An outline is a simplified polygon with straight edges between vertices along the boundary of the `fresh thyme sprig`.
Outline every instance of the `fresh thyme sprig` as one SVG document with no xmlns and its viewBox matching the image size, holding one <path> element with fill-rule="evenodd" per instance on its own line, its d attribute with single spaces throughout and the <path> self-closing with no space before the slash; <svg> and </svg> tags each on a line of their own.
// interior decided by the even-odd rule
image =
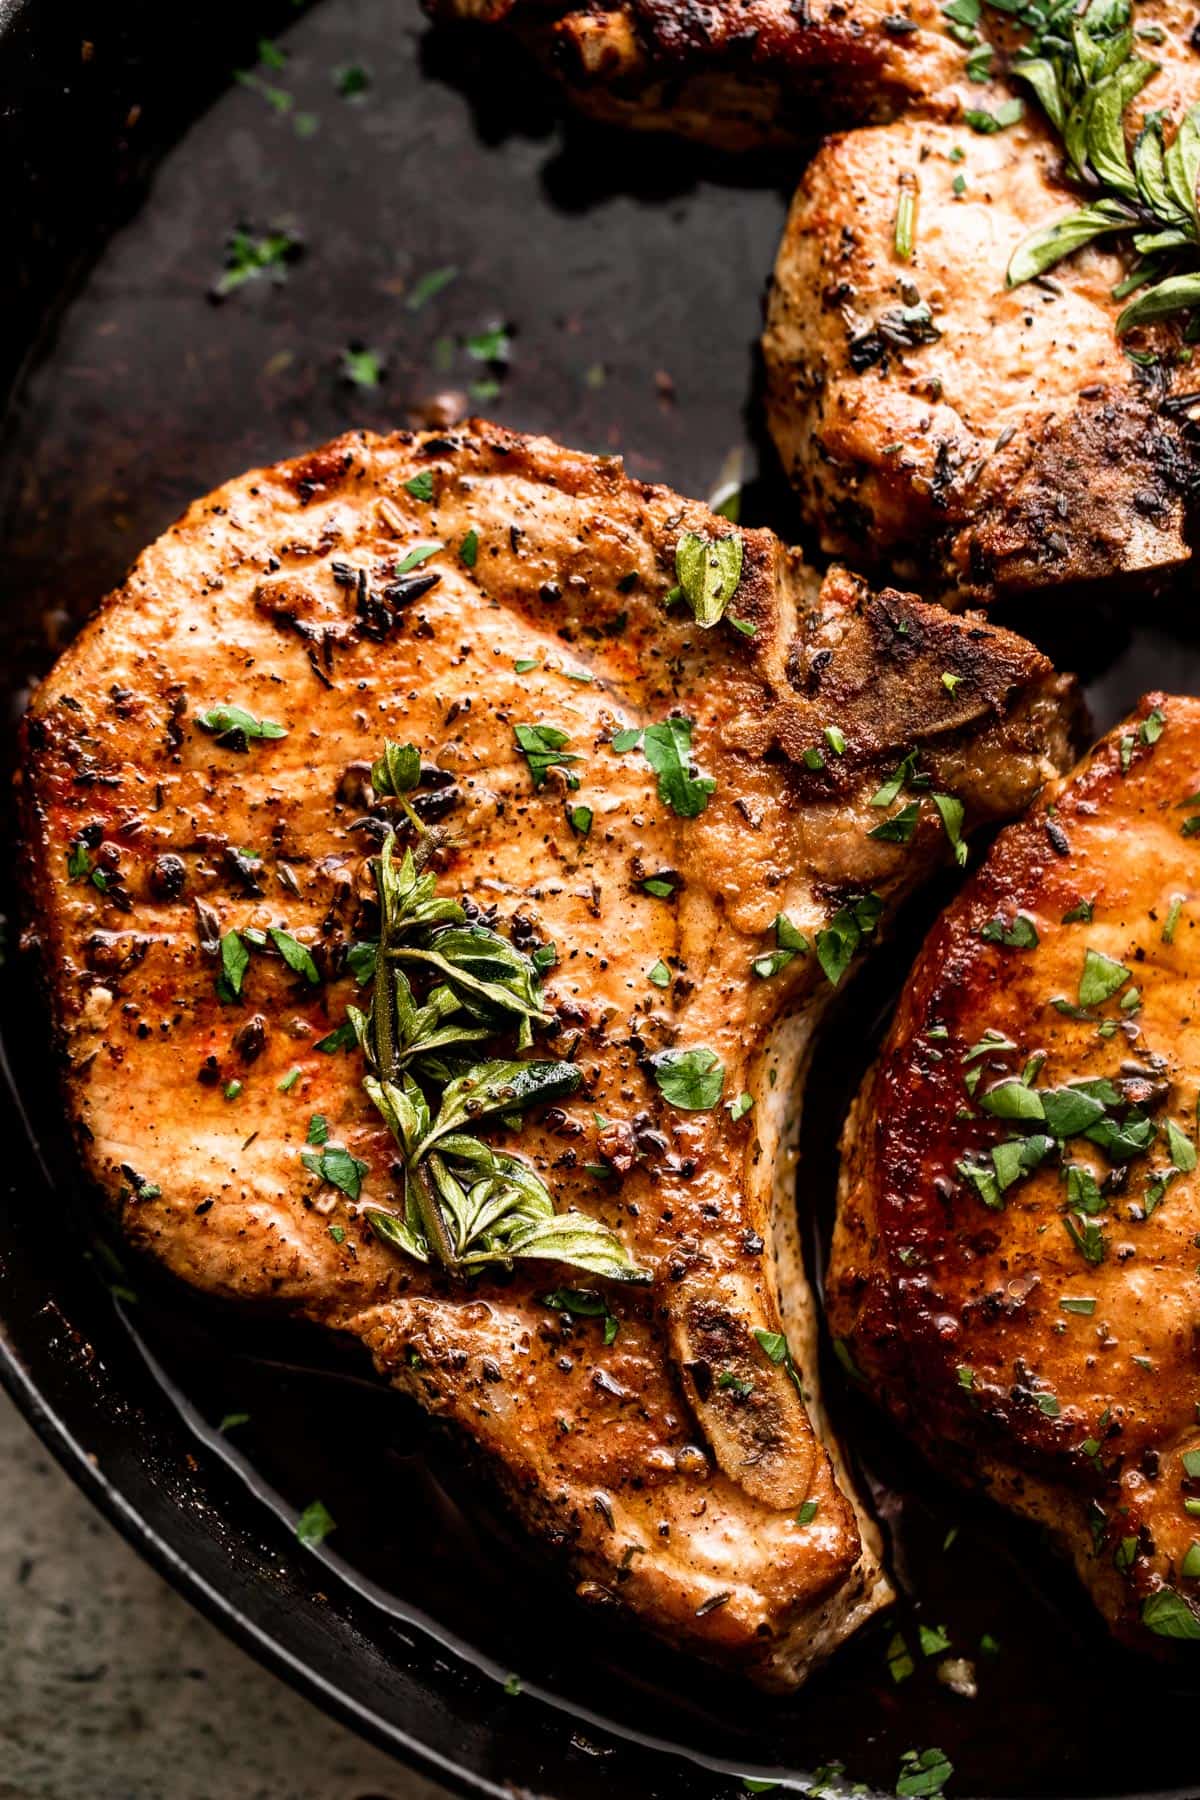
<svg viewBox="0 0 1200 1800">
<path fill-rule="evenodd" d="M 1139 259 L 1112 295 L 1119 300 L 1138 293 L 1116 319 L 1117 333 L 1200 305 L 1200 213 L 1196 195 L 1200 171 L 1200 103 L 1190 109 L 1167 146 L 1163 111 L 1148 112 L 1129 157 L 1124 120 L 1127 108 L 1160 66 L 1135 54 L 1130 0 L 1092 0 L 1081 15 L 1072 0 L 988 0 L 993 7 L 1014 16 L 1034 34 L 1012 64 L 1011 73 L 1029 84 L 1062 140 L 1070 174 L 1089 195 L 1087 204 L 1029 235 L 1016 249 L 1006 272 L 1009 286 L 1027 283 L 1100 236 L 1125 236 Z"/>
<path fill-rule="evenodd" d="M 462 906 L 437 892 L 437 878 L 423 869 L 436 840 L 405 799 L 420 779 L 420 758 L 413 747 L 389 744 L 371 772 L 376 793 L 396 798 L 418 837 L 398 861 L 395 833 L 389 832 L 372 867 L 381 915 L 370 1011 L 347 1010 L 368 1069 L 363 1088 L 387 1124 L 401 1153 L 404 1197 L 403 1213 L 364 1208 L 376 1235 L 423 1263 L 436 1260 L 455 1275 L 522 1257 L 554 1260 L 614 1281 L 649 1280 L 610 1229 L 578 1210 L 558 1214 L 546 1185 L 522 1159 L 493 1149 L 473 1133 L 478 1123 L 499 1117 L 511 1125 L 531 1106 L 574 1093 L 582 1077 L 577 1065 L 563 1060 L 522 1060 L 501 1054 L 474 1060 L 483 1046 L 511 1036 L 518 1052 L 531 1046 L 534 1027 L 547 1025 L 536 964 L 507 938 L 481 924 L 469 924 Z"/>
</svg>

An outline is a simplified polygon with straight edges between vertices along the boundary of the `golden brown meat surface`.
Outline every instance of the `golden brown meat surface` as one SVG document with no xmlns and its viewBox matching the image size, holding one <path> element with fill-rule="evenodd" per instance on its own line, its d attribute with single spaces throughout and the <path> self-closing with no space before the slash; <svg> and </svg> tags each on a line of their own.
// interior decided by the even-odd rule
<svg viewBox="0 0 1200 1800">
<path fill-rule="evenodd" d="M 1024 35 L 1008 9 L 985 5 L 969 28 L 928 0 L 748 1 L 638 0 L 571 10 L 533 0 L 428 0 L 430 13 L 515 32 L 556 65 L 576 106 L 609 121 L 701 139 L 728 150 L 803 144 L 834 123 L 858 127 L 823 143 L 798 187 L 775 266 L 764 338 L 768 423 L 786 471 L 826 552 L 884 569 L 953 605 L 1133 576 L 1157 579 L 1189 561 L 1189 514 L 1199 482 L 1192 362 L 1173 324 L 1140 329 L 1122 343 L 1114 329 L 1132 253 L 1098 240 L 1038 282 L 1009 289 L 1005 275 L 1018 244 L 1096 196 L 1067 178 L 1061 144 L 1027 85 L 1005 75 Z M 1189 0 L 1137 0 L 1134 48 L 1159 66 L 1125 115 L 1129 148 L 1148 114 L 1162 114 L 1168 138 L 1200 95 L 1200 39 Z M 979 44 L 993 44 L 991 72 L 980 76 Z M 912 249 L 896 225 L 902 206 L 911 218 Z M 1021 122 L 996 129 L 1014 103 L 1024 108 Z"/>
<path fill-rule="evenodd" d="M 558 5 L 539 0 L 425 0 L 431 17 L 505 30 L 523 41 L 561 76 L 571 100 L 581 110 L 603 121 L 687 137 L 730 151 L 801 144 L 834 123 L 890 117 L 915 102 L 934 110 L 954 111 L 956 84 L 962 82 L 962 55 L 935 0 L 806 0 L 802 6 L 786 0 L 628 0 L 626 4 Z"/>
<path fill-rule="evenodd" d="M 1188 560 L 1187 505 L 1197 480 L 1190 357 L 1176 366 L 1174 326 L 1143 330 L 1118 341 L 1113 290 L 1130 269 L 1129 256 L 1098 242 L 1058 265 L 1044 281 L 1008 288 L 1005 275 L 1014 250 L 1033 232 L 1078 209 L 1084 197 L 1064 176 L 1061 143 L 1021 83 L 966 84 L 962 102 L 978 116 L 996 118 L 1016 96 L 1024 95 L 1024 119 L 993 133 L 970 128 L 966 117 L 913 112 L 891 123 L 828 139 L 807 169 L 793 203 L 776 264 L 764 340 L 769 428 L 824 549 L 862 559 L 864 545 L 889 568 L 956 603 L 1177 567 Z M 1130 142 L 1147 111 L 1162 109 L 1173 127 L 1200 95 L 1200 48 L 1194 38 L 1195 8 L 1178 0 L 1147 0 L 1135 9 L 1139 28 L 1164 33 L 1148 52 L 1161 65 L 1126 116 Z M 1162 352 L 1152 369 L 1126 355 Z M 897 230 L 902 203 L 912 224 Z"/>
<path fill-rule="evenodd" d="M 837 1475 L 815 1388 L 814 1322 L 797 1248 L 791 1191 L 798 1065 L 839 966 L 875 918 L 949 855 L 957 798 L 966 824 L 1016 814 L 1068 757 L 1071 688 L 1021 639 L 834 572 L 822 585 L 769 532 L 747 532 L 732 626 L 700 631 L 684 606 L 665 607 L 681 531 L 712 538 L 730 529 L 699 505 L 627 479 L 620 466 L 477 423 L 447 436 L 345 437 L 302 459 L 245 476 L 199 502 L 145 554 L 38 691 L 27 725 L 24 788 L 34 912 L 82 1155 L 133 1243 L 201 1290 L 283 1309 L 362 1340 L 383 1375 L 462 1430 L 533 1532 L 567 1556 L 584 1595 L 611 1599 L 674 1642 L 789 1687 L 888 1597 L 872 1534 Z M 382 1243 L 361 1208 L 396 1209 L 396 1148 L 365 1094 L 360 1052 L 323 1045 L 358 996 L 348 950 L 375 932 L 366 865 L 396 808 L 373 793 L 368 773 L 385 740 L 416 745 L 425 765 L 416 805 L 439 823 L 438 888 L 526 946 L 554 944 L 540 1054 L 570 1050 L 583 1073 L 578 1096 L 499 1136 L 569 1205 L 611 1226 L 650 1277 L 646 1286 L 605 1285 L 553 1264 L 454 1280 Z M 672 810 L 641 748 L 614 747 L 614 735 L 687 715 L 694 765 L 716 785 L 692 818 Z M 660 1092 L 654 1057 L 695 1048 L 713 1052 L 725 1071 L 719 1102 L 685 1111 Z M 364 1167 L 357 1195 L 313 1170 L 312 1117 Z M 517 724 L 554 727 L 578 761 L 535 776 L 513 735 Z M 914 752 L 931 785 L 919 801 L 870 804 L 881 785 Z M 562 1286 L 595 1288 L 619 1329 L 544 1304 Z M 248 740 L 200 721 L 232 705 L 285 734 Z M 779 914 L 805 935 L 808 950 L 776 959 Z M 233 933 L 251 950 L 232 991 L 222 943 Z M 291 964 L 271 951 L 271 930 L 289 933 Z M 789 1332 L 797 1384 L 771 1335 Z"/>
<path fill-rule="evenodd" d="M 997 841 L 981 870 L 936 926 L 909 981 L 879 1061 L 863 1087 L 845 1131 L 843 1187 L 827 1292 L 832 1329 L 845 1341 L 866 1383 L 943 1466 L 1043 1524 L 1069 1554 L 1111 1625 L 1131 1641 L 1200 1636 L 1200 1432 L 1197 1409 L 1196 1322 L 1200 1299 L 1200 1194 L 1196 1149 L 1200 1051 L 1196 1020 L 1197 959 L 1200 954 L 1200 700 L 1155 695 Z"/>
</svg>

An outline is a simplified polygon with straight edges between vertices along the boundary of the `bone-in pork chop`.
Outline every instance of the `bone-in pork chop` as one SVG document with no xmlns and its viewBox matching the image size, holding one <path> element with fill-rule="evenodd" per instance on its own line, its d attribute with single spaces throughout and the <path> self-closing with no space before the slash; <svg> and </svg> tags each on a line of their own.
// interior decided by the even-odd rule
<svg viewBox="0 0 1200 1800">
<path fill-rule="evenodd" d="M 1195 1330 L 1200 1300 L 1200 1183 L 1197 1176 L 1197 959 L 1200 936 L 1200 701 L 1154 695 L 996 843 L 980 872 L 938 923 L 906 987 L 894 1025 L 845 1129 L 843 1186 L 827 1295 L 832 1325 L 867 1383 L 942 1466 L 1042 1524 L 1069 1554 L 1111 1626 L 1130 1641 L 1200 1637 L 1200 1433 Z"/>
<path fill-rule="evenodd" d="M 1117 331 L 1127 306 L 1146 304 L 1149 282 L 1193 268 L 1199 220 L 1200 110 L 1184 135 L 1175 171 L 1170 156 L 1189 109 L 1200 105 L 1200 38 L 1189 0 L 1095 0 L 1081 6 L 876 1 L 646 0 L 567 11 L 532 0 L 429 0 L 431 12 L 518 33 L 555 62 L 573 102 L 585 111 L 638 128 L 671 131 L 737 151 L 765 144 L 806 146 L 832 123 L 860 127 L 826 139 L 802 176 L 776 260 L 764 337 L 767 419 L 784 468 L 825 551 L 885 570 L 954 605 L 1135 575 L 1156 582 L 1190 560 L 1189 516 L 1200 488 L 1200 407 L 1186 327 L 1194 312 Z M 1066 218 L 1075 255 L 1029 264 L 1030 278 L 1009 286 L 1014 253 Z M 1129 103 L 1123 118 L 1099 98 L 1103 79 Z M 1072 115 L 1109 119 L 1109 130 L 1074 131 Z M 1073 170 L 1064 149 L 1064 129 L 1081 159 Z M 1039 95 L 1065 116 L 1053 127 Z M 1037 75 L 1018 78 L 1022 51 Z"/>
<path fill-rule="evenodd" d="M 1118 334 L 1117 322 L 1135 294 L 1127 239 L 1099 236 L 1037 280 L 1007 284 L 1014 253 L 1052 223 L 1078 213 L 1093 194 L 1066 169 L 1061 139 L 1023 83 L 998 79 L 972 87 L 957 118 L 914 112 L 891 123 L 828 139 L 803 175 L 777 257 L 764 341 L 770 427 L 784 465 L 826 550 L 862 558 L 864 544 L 889 568 L 959 604 L 1038 588 L 1168 570 L 1188 561 L 1187 514 L 1200 474 L 1192 416 L 1196 385 L 1176 319 Z M 1168 142 L 1200 95 L 1200 46 L 1192 35 L 1196 10 L 1175 0 L 1148 0 L 1135 9 L 1139 29 L 1163 34 L 1145 46 L 1157 65 L 1125 118 L 1130 145 L 1148 115 L 1162 115 Z M 985 9 L 981 30 L 1000 16 Z"/>
<path fill-rule="evenodd" d="M 787 1688 L 888 1597 L 872 1536 L 839 1474 L 817 1395 L 813 1314 L 797 1252 L 791 1191 L 797 1075 L 817 1014 L 901 895 L 955 853 L 971 825 L 1016 814 L 1068 757 L 1072 690 L 1020 638 L 834 572 L 822 584 L 767 531 L 736 532 L 701 506 L 626 478 L 617 459 L 595 459 L 478 423 L 448 436 L 349 437 L 213 492 L 145 553 L 38 692 L 28 721 L 24 785 L 34 912 L 82 1157 L 135 1245 L 208 1293 L 300 1315 L 363 1341 L 381 1374 L 464 1432 L 532 1531 L 567 1558 L 584 1595 L 612 1600 L 675 1642 Z"/>
<path fill-rule="evenodd" d="M 915 102 L 933 110 L 954 111 L 956 82 L 964 84 L 961 50 L 935 0 L 807 0 L 800 6 L 789 0 L 642 0 L 575 7 L 538 0 L 424 0 L 431 16 L 504 31 L 523 42 L 560 77 L 574 106 L 599 120 L 687 137 L 729 151 L 804 144 L 823 126 L 891 117 Z"/>
</svg>

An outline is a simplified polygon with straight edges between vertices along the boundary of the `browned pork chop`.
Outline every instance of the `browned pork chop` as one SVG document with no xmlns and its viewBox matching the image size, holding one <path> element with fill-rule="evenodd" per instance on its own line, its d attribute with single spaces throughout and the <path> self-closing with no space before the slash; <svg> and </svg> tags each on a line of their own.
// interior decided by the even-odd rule
<svg viewBox="0 0 1200 1800">
<path fill-rule="evenodd" d="M 1132 269 L 1129 241 L 1100 238 L 1035 284 L 1005 285 L 1012 252 L 1034 233 L 1115 190 L 1068 179 L 1062 145 L 1027 84 L 1006 75 L 1027 36 L 1009 3 L 947 11 L 930 0 L 749 1 L 637 0 L 570 11 L 534 0 L 429 0 L 431 12 L 517 32 L 554 60 L 581 109 L 637 128 L 674 131 L 731 149 L 806 143 L 833 123 L 861 127 L 825 141 L 798 187 L 776 262 L 764 339 L 769 430 L 824 550 L 875 566 L 955 605 L 1133 575 L 1156 579 L 1189 561 L 1188 519 L 1200 481 L 1198 389 L 1177 319 L 1118 340 L 1114 325 L 1130 295 L 1113 296 Z M 1136 0 L 1132 53 L 1159 66 L 1125 115 L 1129 149 L 1147 117 L 1162 116 L 1167 142 L 1200 96 L 1200 42 L 1192 0 Z"/>
<path fill-rule="evenodd" d="M 1115 327 L 1124 302 L 1112 293 L 1131 269 L 1129 254 L 1098 239 L 1037 283 L 1005 285 L 1012 253 L 1037 230 L 1079 209 L 1087 195 L 1065 178 L 1061 143 L 1022 84 L 996 80 L 969 88 L 964 117 L 927 116 L 919 109 L 889 124 L 828 139 L 810 165 L 795 196 L 776 264 L 764 339 L 770 428 L 784 464 L 827 551 L 864 557 L 864 546 L 886 566 L 959 604 L 1038 588 L 1176 568 L 1190 557 L 1184 526 L 1200 472 L 1193 418 L 1196 383 L 1175 322 L 1118 339 Z M 1200 94 L 1200 41 L 1192 36 L 1196 9 L 1177 0 L 1146 0 L 1135 9 L 1140 29 L 1164 34 L 1146 49 L 1161 66 L 1139 95 L 1126 120 L 1130 142 L 1148 111 L 1163 110 L 1169 135 Z M 1016 101 L 1025 117 L 1001 130 L 970 129 L 967 119 L 996 121 Z"/>
<path fill-rule="evenodd" d="M 796 1248 L 791 1186 L 798 1067 L 834 982 L 901 895 L 947 859 L 962 827 L 1017 813 L 1067 758 L 1071 688 L 1021 639 L 834 572 L 822 584 L 767 531 L 736 533 L 697 504 L 626 478 L 620 465 L 476 423 L 448 437 L 355 435 L 218 489 L 151 547 L 39 690 L 27 724 L 24 787 L 38 939 L 67 1071 L 66 1096 L 86 1164 L 134 1244 L 204 1291 L 297 1314 L 363 1340 L 382 1375 L 461 1428 L 533 1532 L 568 1559 L 584 1595 L 611 1600 L 675 1642 L 786 1689 L 888 1597 L 874 1538 L 838 1474 L 815 1387 L 814 1319 Z M 543 1088 L 556 1102 L 407 1163 L 363 1087 L 369 1064 L 343 1029 L 348 1001 L 363 1002 L 379 920 L 370 869 L 390 828 L 468 925 L 387 929 L 427 1011 L 371 1028 L 372 1070 L 393 1070 L 390 1106 L 445 1106 L 452 1074 L 427 1057 L 405 1099 L 396 1043 L 438 1029 L 435 958 L 479 956 L 479 979 L 508 979 L 534 1029 L 524 1052 L 501 1012 L 452 1012 L 448 1025 L 486 1023 L 472 1056 L 514 1057 Z M 444 1271 L 407 1199 L 446 1210 L 428 1184 L 457 1167 L 456 1206 L 501 1201 L 612 1265 L 614 1244 L 643 1283 L 598 1279 L 594 1259 Z M 696 546 L 737 582 L 723 623 L 706 630 L 670 594 L 678 572 L 693 592 Z M 918 801 L 881 802 L 899 770 L 929 781 Z"/>
<path fill-rule="evenodd" d="M 430 16 L 503 30 L 519 38 L 560 75 L 575 106 L 600 120 L 688 137 L 730 151 L 802 144 L 829 124 L 891 117 L 914 101 L 941 110 L 955 110 L 955 82 L 962 82 L 962 55 L 935 0 L 753 0 L 642 0 L 577 7 L 540 0 L 425 0 Z"/>
<path fill-rule="evenodd" d="M 937 925 L 907 985 L 890 1036 L 845 1128 L 843 1188 L 827 1293 L 831 1318 L 866 1383 L 942 1466 L 1044 1525 L 1070 1555 L 1108 1621 L 1126 1639 L 1200 1638 L 1200 1439 L 1195 1328 L 1200 1304 L 1200 1193 L 1195 1146 L 1200 1059 L 1195 1003 L 1200 933 L 1200 700 L 1153 696 L 997 842 L 981 871 Z"/>
</svg>

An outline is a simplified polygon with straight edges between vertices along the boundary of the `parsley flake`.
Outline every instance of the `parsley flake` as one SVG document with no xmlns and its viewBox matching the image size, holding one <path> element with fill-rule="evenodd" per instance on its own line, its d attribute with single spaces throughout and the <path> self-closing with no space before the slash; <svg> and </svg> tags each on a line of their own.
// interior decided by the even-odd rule
<svg viewBox="0 0 1200 1800">
<path fill-rule="evenodd" d="M 323 1503 L 317 1500 L 310 1503 L 298 1517 L 295 1530 L 297 1539 L 304 1547 L 314 1547 L 320 1544 L 336 1527 L 335 1521 Z"/>
<path fill-rule="evenodd" d="M 1084 964 L 1078 987 L 1078 1004 L 1083 1007 L 1092 1007 L 1100 1005 L 1113 996 L 1130 978 L 1130 970 L 1119 962 L 1089 948 L 1085 953 Z"/>
<path fill-rule="evenodd" d="M 582 760 L 579 755 L 567 752 L 566 747 L 570 743 L 569 734 L 557 727 L 542 723 L 538 724 L 516 724 L 513 729 L 517 744 L 526 758 L 535 789 L 540 790 L 545 784 L 549 770 L 554 767 L 569 770 L 572 765 Z M 575 790 L 579 785 L 579 776 L 568 772 L 566 779 L 568 788 Z"/>
<path fill-rule="evenodd" d="M 441 542 L 432 542 L 415 545 L 395 566 L 393 572 L 396 577 L 404 575 L 419 566 L 445 547 Z"/>
<path fill-rule="evenodd" d="M 683 1050 L 666 1050 L 652 1057 L 649 1061 L 655 1082 L 668 1103 L 682 1110 L 696 1111 L 711 1110 L 719 1103 L 724 1085 L 725 1070 L 716 1053 L 706 1046 Z"/>
<path fill-rule="evenodd" d="M 343 350 L 341 360 L 341 372 L 344 379 L 352 385 L 367 390 L 379 388 L 385 367 L 385 359 L 381 353 L 368 347 L 351 345 Z"/>
<path fill-rule="evenodd" d="M 681 818 L 690 819 L 697 817 L 704 811 L 716 786 L 715 778 L 691 774 L 691 746 L 693 723 L 687 717 L 673 716 L 664 723 L 648 726 L 642 735 L 642 750 L 656 775 L 659 798 Z"/>
<path fill-rule="evenodd" d="M 354 1157 L 344 1147 L 328 1146 L 317 1153 L 306 1151 L 301 1156 L 302 1165 L 310 1172 L 356 1201 L 360 1196 L 363 1178 L 368 1172 L 368 1164 Z"/>
</svg>

